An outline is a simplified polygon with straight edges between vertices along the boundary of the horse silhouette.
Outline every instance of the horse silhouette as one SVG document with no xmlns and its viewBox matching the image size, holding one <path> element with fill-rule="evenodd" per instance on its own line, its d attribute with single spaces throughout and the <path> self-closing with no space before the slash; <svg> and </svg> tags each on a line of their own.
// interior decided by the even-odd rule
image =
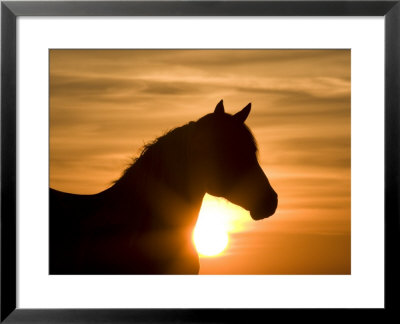
<svg viewBox="0 0 400 324">
<path fill-rule="evenodd" d="M 257 160 L 257 147 L 254 137 L 244 123 L 251 109 L 251 103 L 234 115 L 225 113 L 222 99 L 213 112 L 204 116 L 198 120 L 172 130 L 145 147 L 142 153 L 135 161 L 111 187 L 95 195 L 80 195 L 61 192 L 50 188 L 50 274 L 197 274 L 199 270 L 199 258 L 193 243 L 192 235 L 205 193 L 224 198 L 250 211 L 251 217 L 256 220 L 271 216 L 275 212 L 277 205 L 277 196 Z"/>
</svg>

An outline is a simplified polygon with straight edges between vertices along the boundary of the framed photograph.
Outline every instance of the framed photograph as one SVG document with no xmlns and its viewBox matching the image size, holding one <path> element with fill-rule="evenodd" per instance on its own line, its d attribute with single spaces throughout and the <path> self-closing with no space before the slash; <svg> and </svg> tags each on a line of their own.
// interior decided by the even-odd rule
<svg viewBox="0 0 400 324">
<path fill-rule="evenodd" d="M 1 322 L 235 322 L 290 310 L 297 314 L 325 311 L 334 314 L 339 310 L 370 310 L 356 316 L 386 315 L 397 310 L 394 297 L 398 284 L 396 259 L 399 243 L 398 170 L 400 3 L 396 1 L 132 1 L 123 2 L 3 1 L 1 8 L 2 39 L 1 170 Z"/>
</svg>

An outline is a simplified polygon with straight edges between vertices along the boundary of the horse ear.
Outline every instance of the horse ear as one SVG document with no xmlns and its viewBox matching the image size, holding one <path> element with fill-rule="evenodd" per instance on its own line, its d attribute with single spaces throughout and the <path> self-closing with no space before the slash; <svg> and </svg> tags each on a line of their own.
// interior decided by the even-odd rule
<svg viewBox="0 0 400 324">
<path fill-rule="evenodd" d="M 223 100 L 221 100 L 217 105 L 214 111 L 214 113 L 218 114 L 222 114 L 226 111 L 224 111 Z"/>
<path fill-rule="evenodd" d="M 239 112 L 234 115 L 233 117 L 237 120 L 243 123 L 244 123 L 248 116 L 250 112 L 251 108 L 251 103 L 248 104 L 248 105 Z"/>
</svg>

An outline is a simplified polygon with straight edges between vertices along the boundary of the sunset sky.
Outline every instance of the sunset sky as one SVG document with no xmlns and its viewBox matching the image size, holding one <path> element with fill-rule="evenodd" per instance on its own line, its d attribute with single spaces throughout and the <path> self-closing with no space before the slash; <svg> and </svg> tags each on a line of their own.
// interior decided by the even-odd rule
<svg viewBox="0 0 400 324">
<path fill-rule="evenodd" d="M 94 194 L 111 186 L 144 145 L 169 130 L 212 112 L 219 101 L 223 98 L 226 112 L 233 114 L 251 102 L 252 110 L 246 122 L 256 138 L 259 149 L 259 162 L 279 197 L 278 211 L 271 218 L 255 222 L 246 211 L 225 201 L 220 202 L 207 195 L 205 203 L 226 206 L 226 212 L 219 216 L 227 219 L 229 239 L 226 249 L 218 256 L 200 258 L 200 274 L 350 274 L 351 198 L 351 154 L 350 101 L 351 95 L 350 50 L 50 50 L 50 186 L 61 191 L 83 194 Z"/>
</svg>

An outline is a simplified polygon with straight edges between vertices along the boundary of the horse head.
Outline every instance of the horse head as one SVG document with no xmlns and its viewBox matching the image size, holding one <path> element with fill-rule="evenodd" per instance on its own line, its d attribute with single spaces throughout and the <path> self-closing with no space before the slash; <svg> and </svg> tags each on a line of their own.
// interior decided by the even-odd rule
<svg viewBox="0 0 400 324">
<path fill-rule="evenodd" d="M 195 151 L 197 170 L 203 181 L 205 191 L 212 195 L 225 198 L 249 211 L 253 220 L 259 220 L 273 215 L 277 207 L 278 197 L 258 162 L 257 157 L 257 145 L 251 132 L 244 122 L 247 118 L 251 109 L 251 103 L 235 114 L 231 115 L 225 112 L 222 99 L 216 107 L 214 112 L 203 117 L 196 122 L 193 146 Z"/>
</svg>

